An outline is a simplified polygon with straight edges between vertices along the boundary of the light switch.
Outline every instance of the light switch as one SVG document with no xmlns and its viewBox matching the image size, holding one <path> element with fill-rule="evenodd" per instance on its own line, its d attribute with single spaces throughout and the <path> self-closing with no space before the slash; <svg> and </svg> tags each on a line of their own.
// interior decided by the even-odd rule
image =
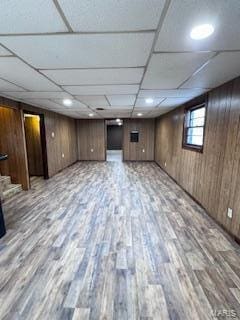
<svg viewBox="0 0 240 320">
<path fill-rule="evenodd" d="M 63 152 L 62 154 L 62 158 L 66 157 L 65 156 Z"/>
<path fill-rule="evenodd" d="M 95 150 L 91 149 L 91 153 L 92 152 Z"/>
<path fill-rule="evenodd" d="M 142 149 L 142 152 L 145 153 L 145 149 Z"/>
<path fill-rule="evenodd" d="M 166 161 L 164 164 L 165 168 L 167 165 Z"/>
<path fill-rule="evenodd" d="M 53 131 L 51 134 L 52 138 L 54 138 L 55 137 L 55 133 Z"/>
<path fill-rule="evenodd" d="M 228 218 L 232 219 L 233 211 L 231 208 L 228 208 L 227 214 Z"/>
</svg>

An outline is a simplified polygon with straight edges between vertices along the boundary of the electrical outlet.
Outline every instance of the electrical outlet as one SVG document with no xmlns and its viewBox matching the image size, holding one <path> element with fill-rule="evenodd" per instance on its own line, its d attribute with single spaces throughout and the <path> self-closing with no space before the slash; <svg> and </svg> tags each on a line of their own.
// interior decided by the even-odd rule
<svg viewBox="0 0 240 320">
<path fill-rule="evenodd" d="M 51 134 L 52 138 L 54 138 L 55 137 L 55 133 L 53 131 Z"/>
<path fill-rule="evenodd" d="M 145 153 L 145 149 L 142 149 L 142 152 Z"/>
<path fill-rule="evenodd" d="M 62 154 L 62 158 L 66 157 L 65 156 L 63 152 Z"/>
<path fill-rule="evenodd" d="M 227 214 L 228 218 L 232 219 L 233 213 L 233 212 L 232 208 L 228 208 Z"/>
<path fill-rule="evenodd" d="M 91 149 L 91 153 L 93 153 L 94 149 Z"/>
</svg>

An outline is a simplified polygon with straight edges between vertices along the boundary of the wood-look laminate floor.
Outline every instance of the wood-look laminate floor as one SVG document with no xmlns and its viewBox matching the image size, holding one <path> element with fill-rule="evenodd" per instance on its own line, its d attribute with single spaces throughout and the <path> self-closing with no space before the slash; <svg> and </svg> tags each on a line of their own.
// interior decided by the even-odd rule
<svg viewBox="0 0 240 320">
<path fill-rule="evenodd" d="M 28 192 L 22 192 L 4 205 L 8 235 L 0 241 L 0 319 L 51 319 L 121 319 L 180 319 L 187 320 L 210 319 L 227 319 L 240 317 L 240 259 L 239 246 L 235 243 L 154 163 L 83 162 L 66 169 L 48 181 L 37 179 L 33 180 L 33 189 Z"/>
</svg>

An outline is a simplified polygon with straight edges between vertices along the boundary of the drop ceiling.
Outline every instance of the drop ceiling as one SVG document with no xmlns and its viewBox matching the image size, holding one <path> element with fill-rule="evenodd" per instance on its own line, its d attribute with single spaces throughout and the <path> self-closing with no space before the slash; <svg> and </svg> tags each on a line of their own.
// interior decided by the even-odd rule
<svg viewBox="0 0 240 320">
<path fill-rule="evenodd" d="M 89 113 L 94 113 L 94 118 L 135 117 L 141 112 L 144 117 L 156 117 L 229 80 L 240 75 L 240 9 L 239 0 L 130 0 L 88 0 L 41 0 L 37 1 L 27 0 L 0 1 L 0 95 L 24 102 L 76 118 L 88 118 Z M 215 32 L 211 37 L 198 41 L 192 40 L 189 35 L 194 26 L 205 23 L 214 24 Z M 74 101 L 68 108 L 62 104 L 65 97 Z M 146 98 L 152 98 L 152 102 L 146 102 Z"/>
</svg>

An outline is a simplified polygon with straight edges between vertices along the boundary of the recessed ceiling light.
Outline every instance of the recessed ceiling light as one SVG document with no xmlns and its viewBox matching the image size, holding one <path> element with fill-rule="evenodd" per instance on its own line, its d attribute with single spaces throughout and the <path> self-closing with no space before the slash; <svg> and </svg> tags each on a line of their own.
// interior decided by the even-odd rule
<svg viewBox="0 0 240 320">
<path fill-rule="evenodd" d="M 118 118 L 117 117 L 116 122 L 119 122 L 122 121 Z"/>
<path fill-rule="evenodd" d="M 145 101 L 148 105 L 149 104 L 153 103 L 154 100 L 151 98 L 146 98 Z"/>
<path fill-rule="evenodd" d="M 193 28 L 190 34 L 191 38 L 195 40 L 200 40 L 209 37 L 214 31 L 214 27 L 210 24 L 202 24 L 204 25 L 200 25 Z"/>
<path fill-rule="evenodd" d="M 71 106 L 72 104 L 72 100 L 68 99 L 64 99 L 63 102 L 64 105 L 67 106 Z"/>
<path fill-rule="evenodd" d="M 138 113 L 137 116 L 139 116 L 139 117 L 143 115 L 142 113 Z"/>
<path fill-rule="evenodd" d="M 89 117 L 93 117 L 95 115 L 93 113 L 89 113 Z"/>
</svg>

